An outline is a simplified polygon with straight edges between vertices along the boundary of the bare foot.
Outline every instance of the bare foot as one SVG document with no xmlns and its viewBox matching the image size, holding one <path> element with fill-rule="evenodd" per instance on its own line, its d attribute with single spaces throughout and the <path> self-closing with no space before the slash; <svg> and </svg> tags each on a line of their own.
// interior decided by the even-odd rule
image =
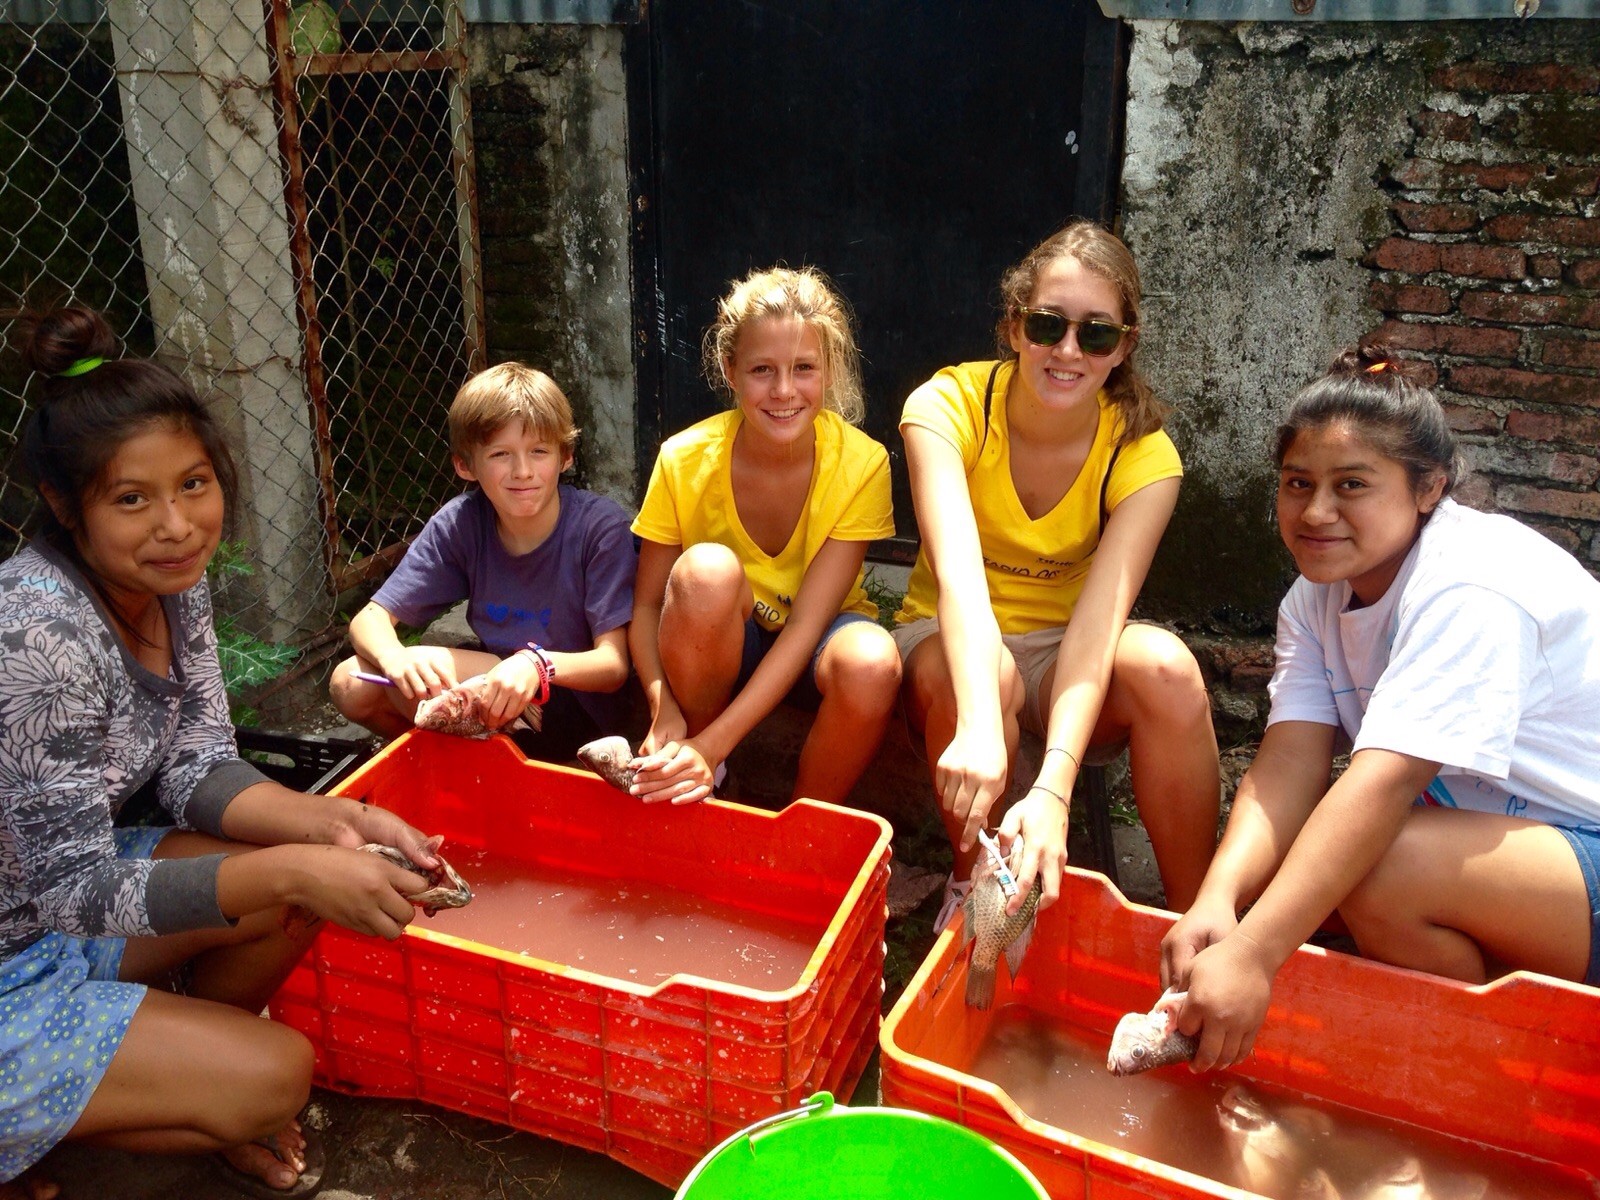
<svg viewBox="0 0 1600 1200">
<path fill-rule="evenodd" d="M 293 1188 L 306 1166 L 304 1151 L 306 1143 L 299 1121 L 294 1120 L 272 1137 L 230 1148 L 221 1152 L 230 1164 L 239 1171 L 260 1179 L 271 1187 L 283 1190 Z M 48 1200 L 41 1196 L 36 1200 Z"/>
<path fill-rule="evenodd" d="M 8 1183 L 0 1183 L 0 1200 L 53 1200 L 60 1195 L 60 1187 L 56 1182 L 36 1170 L 30 1170 Z"/>
</svg>

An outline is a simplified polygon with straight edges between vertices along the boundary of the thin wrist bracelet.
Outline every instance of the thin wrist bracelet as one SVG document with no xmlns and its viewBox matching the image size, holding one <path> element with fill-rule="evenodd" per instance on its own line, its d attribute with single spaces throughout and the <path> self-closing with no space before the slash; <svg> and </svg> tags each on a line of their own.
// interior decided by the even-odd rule
<svg viewBox="0 0 1600 1200">
<path fill-rule="evenodd" d="M 1036 790 L 1043 791 L 1052 796 L 1065 807 L 1070 810 L 1070 806 L 1066 798 L 1059 793 L 1039 783 L 1034 783 L 1029 791 Z"/>
<path fill-rule="evenodd" d="M 1045 757 L 1052 753 L 1059 753 L 1065 755 L 1073 762 L 1075 770 L 1082 771 L 1082 764 L 1078 757 L 1068 750 L 1062 747 L 1047 747 L 1044 752 Z"/>
</svg>

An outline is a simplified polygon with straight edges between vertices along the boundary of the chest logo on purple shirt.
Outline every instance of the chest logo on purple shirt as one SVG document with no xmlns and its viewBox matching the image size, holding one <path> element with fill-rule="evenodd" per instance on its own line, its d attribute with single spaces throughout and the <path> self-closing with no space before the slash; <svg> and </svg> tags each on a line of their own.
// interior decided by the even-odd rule
<svg viewBox="0 0 1600 1200">
<path fill-rule="evenodd" d="M 504 624 L 510 621 L 522 622 L 535 621 L 547 629 L 553 612 L 553 606 L 547 606 L 538 610 L 530 610 L 519 608 L 514 609 L 508 604 L 484 603 L 483 610 L 486 616 L 496 624 Z"/>
</svg>

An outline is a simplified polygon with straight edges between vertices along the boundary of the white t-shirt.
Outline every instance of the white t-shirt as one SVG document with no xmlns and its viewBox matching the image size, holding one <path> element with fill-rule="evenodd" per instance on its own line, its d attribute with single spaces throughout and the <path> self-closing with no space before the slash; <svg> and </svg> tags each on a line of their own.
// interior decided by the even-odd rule
<svg viewBox="0 0 1600 1200">
<path fill-rule="evenodd" d="M 1429 519 L 1392 585 L 1374 605 L 1352 610 L 1349 583 L 1320 585 L 1298 578 L 1280 606 L 1269 723 L 1294 720 L 1339 726 L 1356 750 L 1380 748 L 1443 764 L 1419 802 L 1507 814 L 1561 826 L 1600 826 L 1600 584 L 1556 544 L 1508 517 L 1478 513 L 1446 499 Z"/>
</svg>

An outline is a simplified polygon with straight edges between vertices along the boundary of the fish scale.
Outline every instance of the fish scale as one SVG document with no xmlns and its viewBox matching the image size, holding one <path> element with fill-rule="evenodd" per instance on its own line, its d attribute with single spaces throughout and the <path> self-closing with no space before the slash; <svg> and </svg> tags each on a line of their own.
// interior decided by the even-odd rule
<svg viewBox="0 0 1600 1200">
<path fill-rule="evenodd" d="M 993 1003 L 998 959 L 1004 954 L 1012 979 L 1016 977 L 1032 936 L 1038 904 L 1042 890 L 1037 877 L 1017 912 L 1011 915 L 1006 912 L 1008 902 L 991 856 L 981 853 L 972 875 L 972 886 L 964 902 L 963 947 L 971 942 L 971 956 L 967 975 L 966 1002 L 969 1007 L 986 1010 Z"/>
</svg>

